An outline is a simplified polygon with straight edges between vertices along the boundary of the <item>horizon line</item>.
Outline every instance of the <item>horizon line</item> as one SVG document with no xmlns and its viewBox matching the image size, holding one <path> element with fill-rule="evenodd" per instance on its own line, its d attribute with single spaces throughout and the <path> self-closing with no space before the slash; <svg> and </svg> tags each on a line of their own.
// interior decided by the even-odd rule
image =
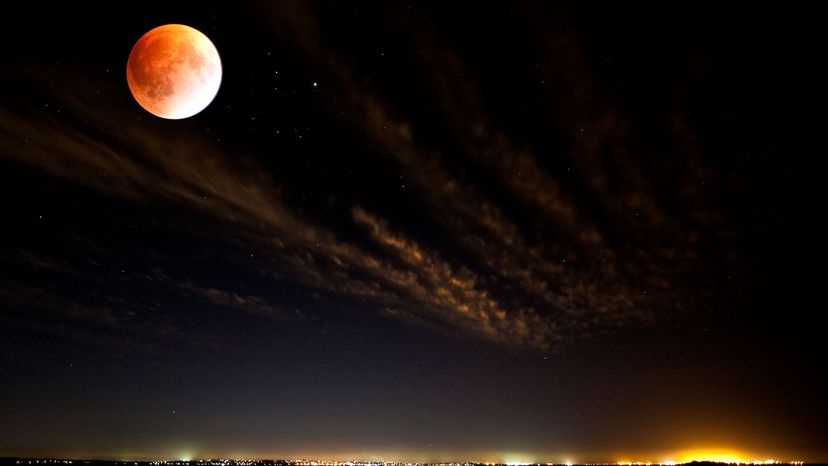
<svg viewBox="0 0 828 466">
<path fill-rule="evenodd" d="M 599 461 L 577 462 L 520 462 L 464 460 L 460 461 L 412 461 L 369 459 L 352 459 L 330 460 L 303 458 L 199 458 L 157 460 L 132 458 L 128 459 L 77 458 L 11 456 L 0 456 L 0 461 L 14 460 L 18 464 L 67 464 L 96 462 L 122 464 L 132 463 L 136 464 L 169 465 L 198 463 L 229 464 L 284 463 L 299 466 L 340 466 L 389 465 L 470 465 L 506 466 L 672 466 L 702 463 L 729 465 L 818 465 L 827 463 L 795 460 L 757 460 L 723 461 L 699 459 L 688 461 L 666 461 L 662 462 L 642 461 Z"/>
</svg>

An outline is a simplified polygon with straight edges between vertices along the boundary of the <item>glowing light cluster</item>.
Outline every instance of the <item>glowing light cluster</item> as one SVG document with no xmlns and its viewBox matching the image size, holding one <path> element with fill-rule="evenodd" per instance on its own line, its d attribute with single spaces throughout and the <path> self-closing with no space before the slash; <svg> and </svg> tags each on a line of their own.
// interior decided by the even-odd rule
<svg viewBox="0 0 828 466">
<path fill-rule="evenodd" d="M 765 460 L 752 459 L 748 460 L 732 456 L 725 456 L 709 455 L 707 456 L 695 456 L 691 458 L 684 458 L 678 462 L 668 460 L 659 462 L 619 461 L 613 464 L 620 466 L 672 466 L 688 464 L 694 462 L 710 462 L 741 465 L 757 465 L 755 466 L 785 464 L 799 466 L 803 465 L 804 461 L 780 461 L 772 459 L 763 459 Z"/>
</svg>

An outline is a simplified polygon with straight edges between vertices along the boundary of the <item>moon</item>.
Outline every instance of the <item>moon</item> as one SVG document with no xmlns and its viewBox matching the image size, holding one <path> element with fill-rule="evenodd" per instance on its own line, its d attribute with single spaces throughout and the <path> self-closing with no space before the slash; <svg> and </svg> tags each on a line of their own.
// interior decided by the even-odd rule
<svg viewBox="0 0 828 466">
<path fill-rule="evenodd" d="M 143 35 L 133 47 L 129 56 L 126 69 L 127 83 L 132 94 L 141 107 L 156 116 L 167 119 L 182 119 L 190 117 L 200 112 L 209 105 L 216 95 L 220 86 L 222 75 L 222 67 L 218 51 L 208 37 L 194 28 L 179 24 L 168 24 L 154 28 Z"/>
</svg>

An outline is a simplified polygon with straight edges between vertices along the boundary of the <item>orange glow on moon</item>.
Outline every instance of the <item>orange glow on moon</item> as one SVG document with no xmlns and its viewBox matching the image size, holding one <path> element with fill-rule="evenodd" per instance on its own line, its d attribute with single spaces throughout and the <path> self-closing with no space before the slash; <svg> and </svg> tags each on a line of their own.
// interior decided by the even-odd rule
<svg viewBox="0 0 828 466">
<path fill-rule="evenodd" d="M 159 117 L 169 119 L 181 119 L 191 117 L 206 108 L 218 92 L 222 75 L 222 66 L 217 50 L 211 41 L 199 31 L 189 26 L 177 24 L 169 24 L 154 28 L 142 36 L 134 46 L 129 56 L 126 72 L 128 85 L 133 96 L 144 109 Z"/>
</svg>

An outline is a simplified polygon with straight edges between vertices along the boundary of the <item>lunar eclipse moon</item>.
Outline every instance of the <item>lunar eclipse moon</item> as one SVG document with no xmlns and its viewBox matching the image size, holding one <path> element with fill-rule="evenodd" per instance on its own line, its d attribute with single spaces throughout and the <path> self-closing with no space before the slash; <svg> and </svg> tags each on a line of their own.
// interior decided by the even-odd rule
<svg viewBox="0 0 828 466">
<path fill-rule="evenodd" d="M 214 98 L 218 91 L 222 75 L 222 68 L 218 52 L 212 42 L 203 33 L 189 26 L 178 24 L 169 24 L 154 28 L 141 37 L 131 51 L 127 64 L 127 80 L 131 93 L 139 104 L 147 111 L 159 117 L 167 119 L 181 119 L 188 118 L 202 111 Z"/>
</svg>

